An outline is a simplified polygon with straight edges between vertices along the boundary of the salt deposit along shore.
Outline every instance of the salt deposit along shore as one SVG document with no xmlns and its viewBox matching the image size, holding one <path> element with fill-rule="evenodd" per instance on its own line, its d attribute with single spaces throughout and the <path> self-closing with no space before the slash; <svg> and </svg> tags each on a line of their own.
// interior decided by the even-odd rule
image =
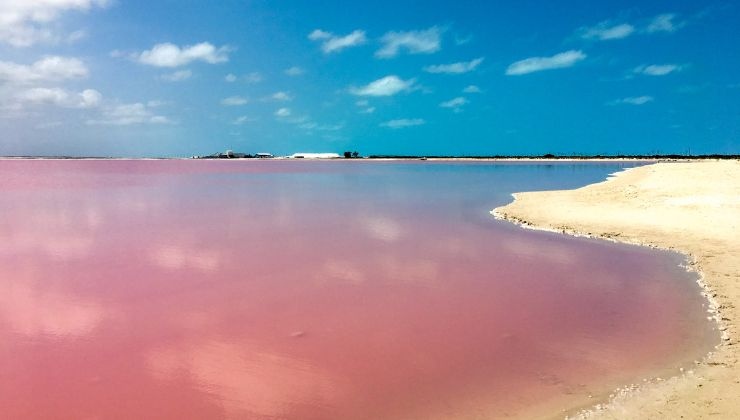
<svg viewBox="0 0 740 420">
<path fill-rule="evenodd" d="M 740 161 L 665 162 L 629 169 L 615 175 L 603 182 L 572 190 L 515 193 L 513 203 L 492 210 L 495 217 L 517 223 L 526 227 L 601 238 L 674 250 L 687 254 L 702 277 L 703 286 L 714 309 L 707 314 L 716 318 L 722 335 L 721 344 L 693 369 L 667 379 L 654 378 L 636 387 L 628 385 L 607 402 L 578 415 L 585 418 L 628 419 L 735 419 L 740 417 L 740 345 L 738 323 L 740 316 Z"/>
</svg>

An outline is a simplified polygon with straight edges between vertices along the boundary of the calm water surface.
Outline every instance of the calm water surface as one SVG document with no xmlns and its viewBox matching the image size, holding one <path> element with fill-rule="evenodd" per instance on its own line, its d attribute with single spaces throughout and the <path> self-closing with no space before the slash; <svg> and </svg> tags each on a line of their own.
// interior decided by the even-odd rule
<svg viewBox="0 0 740 420">
<path fill-rule="evenodd" d="M 603 164 L 511 164 L 411 162 L 189 161 L 5 161 L 0 161 L 0 406 L 3 419 L 86 418 L 406 419 L 527 417 L 555 413 L 591 402 L 618 385 L 650 375 L 671 372 L 701 356 L 716 338 L 691 275 L 682 270 L 677 255 L 524 230 L 492 219 L 487 211 L 507 201 L 513 191 L 575 187 L 600 180 L 621 167 Z"/>
</svg>

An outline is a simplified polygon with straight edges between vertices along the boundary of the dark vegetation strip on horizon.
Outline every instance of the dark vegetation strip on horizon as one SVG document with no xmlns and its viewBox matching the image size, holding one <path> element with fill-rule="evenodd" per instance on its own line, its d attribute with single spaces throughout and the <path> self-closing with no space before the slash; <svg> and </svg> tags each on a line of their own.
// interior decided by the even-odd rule
<svg viewBox="0 0 740 420">
<path fill-rule="evenodd" d="M 669 159 L 692 160 L 712 159 L 725 160 L 740 160 L 740 154 L 712 154 L 690 155 L 675 154 L 629 155 L 624 154 L 614 155 L 556 155 L 552 154 L 536 155 L 403 155 L 381 154 L 382 155 L 355 156 L 347 158 L 340 157 L 335 160 L 372 159 L 487 159 L 524 159 L 575 160 L 602 159 L 620 159 L 653 160 Z M 188 159 L 184 157 L 128 157 L 94 156 L 48 155 L 10 155 L 0 157 L 8 159 L 155 159 L 159 160 L 170 159 Z M 246 155 L 242 157 L 235 157 L 229 159 L 261 159 L 251 155 Z M 219 158 L 210 157 L 200 157 L 200 159 Z"/>
</svg>

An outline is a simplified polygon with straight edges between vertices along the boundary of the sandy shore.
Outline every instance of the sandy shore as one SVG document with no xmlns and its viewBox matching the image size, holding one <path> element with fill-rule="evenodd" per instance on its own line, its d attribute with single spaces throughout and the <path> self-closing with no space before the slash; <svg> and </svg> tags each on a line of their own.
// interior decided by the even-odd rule
<svg viewBox="0 0 740 420">
<path fill-rule="evenodd" d="M 738 323 L 740 316 L 740 161 L 702 161 L 698 162 L 667 162 L 629 169 L 603 182 L 574 190 L 516 193 L 514 203 L 495 209 L 492 213 L 497 217 L 537 229 L 553 230 L 571 234 L 584 235 L 675 250 L 688 254 L 703 277 L 706 292 L 717 312 L 708 314 L 716 317 L 723 335 L 721 344 L 694 369 L 681 376 L 663 380 L 654 380 L 635 389 L 624 389 L 607 403 L 582 414 L 586 418 L 653 419 L 735 419 L 740 418 L 740 345 Z"/>
</svg>

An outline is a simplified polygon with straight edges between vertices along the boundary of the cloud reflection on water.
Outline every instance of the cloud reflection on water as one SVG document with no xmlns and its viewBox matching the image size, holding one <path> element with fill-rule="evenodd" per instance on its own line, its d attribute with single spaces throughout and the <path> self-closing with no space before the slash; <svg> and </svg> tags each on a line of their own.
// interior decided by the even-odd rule
<svg viewBox="0 0 740 420">
<path fill-rule="evenodd" d="M 303 406 L 332 406 L 346 391 L 346 386 L 331 375 L 305 361 L 273 353 L 266 352 L 265 346 L 242 341 L 234 342 L 212 339 L 206 339 L 192 344 L 154 349 L 148 355 L 150 371 L 158 380 L 166 382 L 184 373 L 194 382 L 193 386 L 213 395 L 224 410 L 226 418 L 242 418 L 256 416 L 271 418 L 284 418 Z"/>
</svg>

